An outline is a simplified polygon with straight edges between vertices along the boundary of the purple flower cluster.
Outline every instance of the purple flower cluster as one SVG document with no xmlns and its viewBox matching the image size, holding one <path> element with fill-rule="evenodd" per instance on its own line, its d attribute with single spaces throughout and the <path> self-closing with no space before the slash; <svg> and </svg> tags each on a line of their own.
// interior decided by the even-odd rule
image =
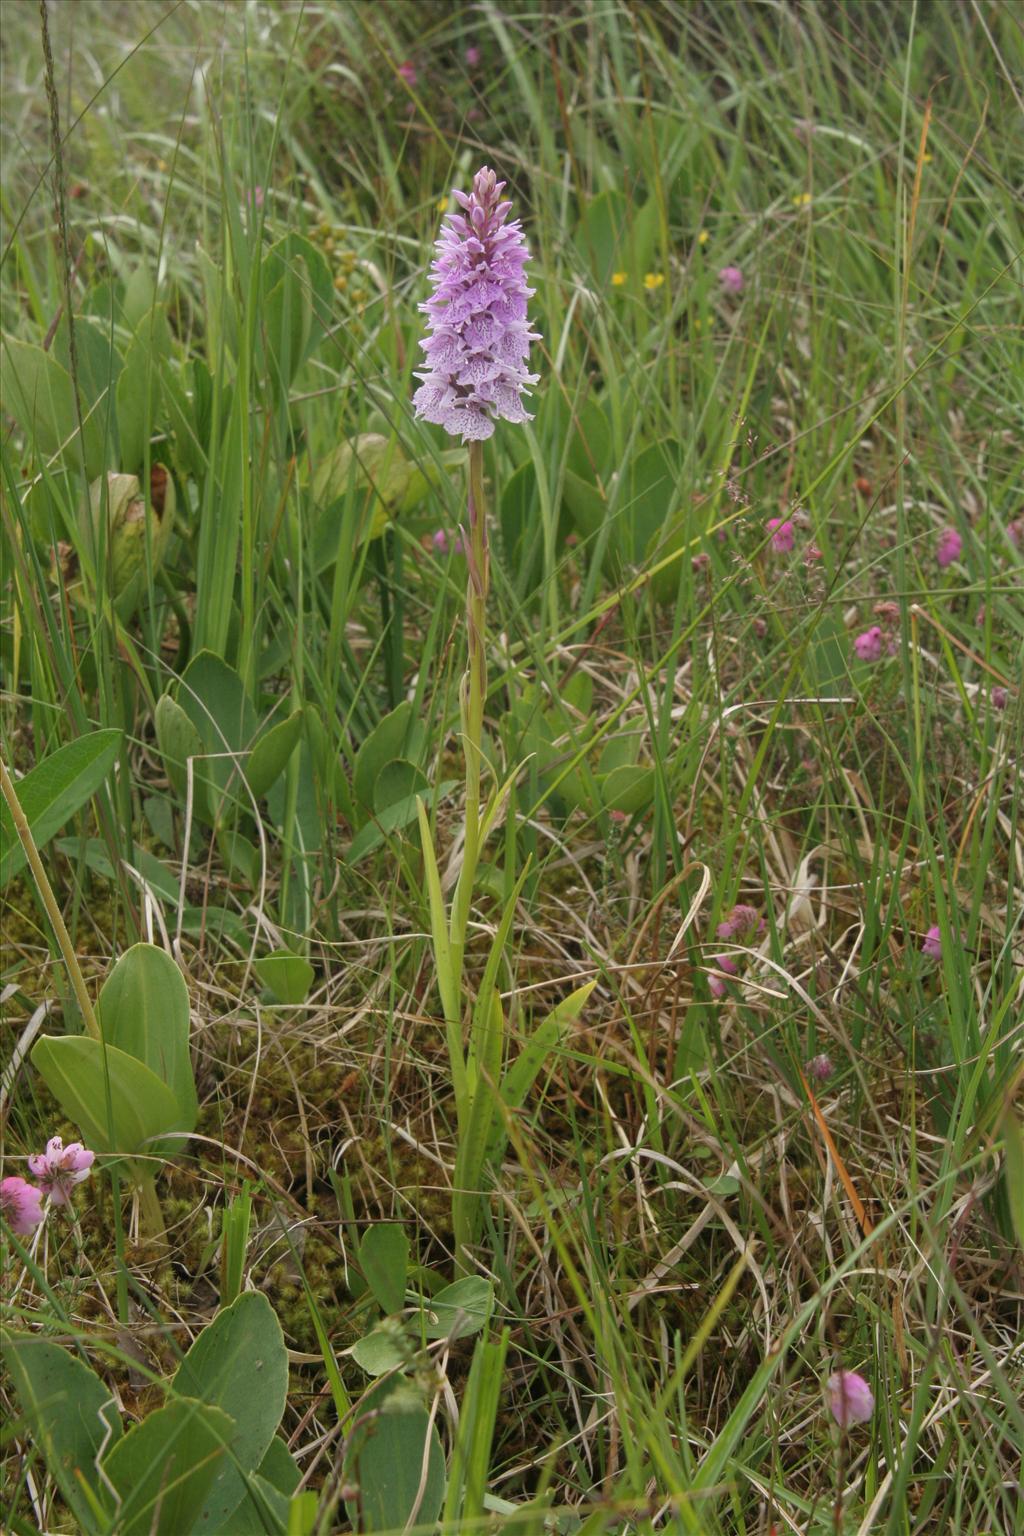
<svg viewBox="0 0 1024 1536">
<path fill-rule="evenodd" d="M 68 1204 L 75 1186 L 87 1177 L 95 1158 L 94 1152 L 85 1148 L 80 1142 L 72 1142 L 66 1148 L 58 1135 L 48 1141 L 45 1152 L 28 1156 L 29 1169 L 39 1182 L 38 1186 L 17 1175 L 4 1178 L 0 1187 L 0 1214 L 17 1236 L 30 1235 L 44 1220 L 43 1198 L 48 1197 L 52 1205 Z"/>
<path fill-rule="evenodd" d="M 875 1403 L 873 1392 L 864 1377 L 857 1372 L 841 1369 L 828 1378 L 827 1387 L 830 1409 L 837 1423 L 845 1430 L 852 1424 L 867 1423 L 874 1413 Z"/>
<path fill-rule="evenodd" d="M 522 396 L 539 377 L 527 371 L 530 343 L 540 337 L 528 327 L 527 303 L 534 291 L 526 285 L 524 270 L 529 254 L 519 220 L 505 223 L 512 203 L 499 200 L 504 186 L 486 166 L 475 175 L 471 194 L 453 191 L 462 212 L 448 215 L 437 244 L 432 270 L 433 294 L 420 308 L 427 314 L 429 335 L 420 344 L 426 356 L 426 366 L 415 374 L 422 382 L 413 399 L 416 415 L 467 441 L 490 438 L 497 418 L 520 423 L 532 419 L 523 406 Z"/>
<path fill-rule="evenodd" d="M 716 935 L 721 940 L 731 940 L 739 944 L 752 944 L 762 937 L 765 931 L 765 921 L 756 908 L 745 904 L 736 904 L 716 929 Z M 738 977 L 740 973 L 736 960 L 726 953 L 713 956 L 712 964 L 717 969 L 709 974 L 708 984 L 711 995 L 719 1000 L 728 993 L 728 979 Z"/>
<path fill-rule="evenodd" d="M 719 939 L 735 941 L 739 943 L 749 943 L 762 936 L 765 931 L 765 921 L 756 908 L 745 904 L 737 904 L 731 910 L 725 919 L 717 926 L 716 933 Z"/>
<path fill-rule="evenodd" d="M 963 547 L 963 540 L 958 530 L 953 527 L 948 527 L 942 533 L 936 549 L 936 562 L 941 569 L 945 569 L 960 558 Z"/>
</svg>

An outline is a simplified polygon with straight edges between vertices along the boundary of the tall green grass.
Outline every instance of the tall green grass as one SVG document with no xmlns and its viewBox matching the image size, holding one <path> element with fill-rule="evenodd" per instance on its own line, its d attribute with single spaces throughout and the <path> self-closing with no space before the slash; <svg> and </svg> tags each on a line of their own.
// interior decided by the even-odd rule
<svg viewBox="0 0 1024 1536">
<path fill-rule="evenodd" d="M 1020 1530 L 1020 1137 L 1022 586 L 1021 28 L 1013 6 L 705 5 L 110 5 L 86 0 L 50 11 L 67 191 L 67 248 L 54 225 L 53 154 L 35 6 L 9 0 L 4 53 L 2 333 L 70 364 L 63 268 L 71 269 L 80 398 L 94 414 L 110 469 L 123 434 L 116 377 L 146 316 L 166 313 L 166 341 L 139 349 L 139 478 L 167 464 L 179 491 L 174 541 L 127 617 L 112 608 L 105 548 L 84 548 L 82 446 L 59 453 L 4 405 L 3 752 L 19 770 L 99 726 L 126 733 L 116 777 L 46 856 L 77 947 L 94 972 L 141 934 L 165 931 L 189 978 L 206 1140 L 167 1175 L 176 1269 L 144 1284 L 168 1331 L 198 1317 L 225 1194 L 258 1177 L 244 1274 L 270 1291 L 297 1357 L 287 1431 L 326 1512 L 336 1491 L 319 1445 L 368 1381 L 345 1351 L 361 1327 L 353 1245 L 371 1221 L 401 1220 L 425 1270 L 450 1267 L 454 1120 L 418 835 L 358 797 L 360 750 L 406 698 L 418 730 L 392 749 L 426 780 L 442 875 L 459 817 L 458 685 L 464 665 L 463 483 L 440 434 L 411 417 L 424 276 L 444 197 L 489 162 L 510 182 L 532 246 L 533 317 L 544 338 L 534 423 L 488 445 L 493 551 L 486 748 L 496 779 L 520 769 L 471 922 L 467 962 L 479 977 L 504 905 L 529 859 L 503 975 L 513 1040 L 584 979 L 598 980 L 584 1015 L 509 1131 L 509 1155 L 490 1175 L 478 1261 L 497 1289 L 493 1341 L 470 1368 L 465 1345 L 435 1359 L 439 1419 L 467 1491 L 444 1518 L 467 1531 L 490 1509 L 502 1529 L 714 1533 Z M 237 770 L 216 833 L 167 766 L 153 719 L 204 647 L 236 670 L 261 718 L 304 710 L 302 741 L 256 813 Z M 4 966 L 10 1049 L 40 1002 L 55 996 L 70 1028 L 75 1007 L 29 887 L 14 885 Z M 376 501 L 361 461 L 331 458 L 373 432 L 393 457 L 426 477 L 422 494 Z M 15 1160 L 50 1134 L 52 1107 L 25 1068 L 10 1093 L 4 1150 Z M 838 1365 L 864 1371 L 877 1395 L 872 1423 L 842 1437 L 827 1414 L 823 1382 Z M 313 964 L 305 1002 L 284 1009 L 251 966 L 281 948 Z M 48 1498 L 40 1472 L 11 1447 L 11 1529 L 28 1529 Z M 84 1207 L 87 1296 L 114 1265 L 97 1179 Z M 63 540 L 99 572 L 93 602 L 75 602 L 50 553 Z M 737 901 L 764 913 L 764 941 L 730 948 L 714 931 Z M 51 1234 L 47 1282 L 60 1296 L 82 1283 L 71 1236 Z M 851 648 L 882 602 L 895 653 L 863 664 Z M 622 815 L 602 788 L 613 768 L 647 768 L 639 804 Z M 286 1200 L 309 1236 L 266 1257 Z M 494 1432 L 457 1440 L 451 1410 L 461 1401 Z M 719 1001 L 707 981 L 721 952 L 742 972 Z M 774 552 L 766 521 L 796 519 L 794 554 Z M 941 570 L 935 544 L 947 526 L 962 536 L 962 558 Z M 49 1315 L 38 1282 L 19 1293 L 20 1317 Z M 808 1093 L 806 1062 L 824 1051 L 836 1070 Z M 300 359 L 303 303 L 324 334 Z M 80 1304 L 63 1323 L 88 1341 L 93 1309 Z M 920 952 L 931 924 L 945 936 L 939 963 Z M 723 292 L 722 267 L 742 269 L 742 294 Z"/>
</svg>

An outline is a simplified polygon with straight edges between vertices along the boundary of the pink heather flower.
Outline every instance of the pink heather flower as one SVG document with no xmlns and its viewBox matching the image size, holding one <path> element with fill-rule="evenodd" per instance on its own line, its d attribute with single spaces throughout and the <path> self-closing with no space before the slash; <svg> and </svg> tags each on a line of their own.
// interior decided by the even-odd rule
<svg viewBox="0 0 1024 1536">
<path fill-rule="evenodd" d="M 876 661 L 880 659 L 883 653 L 884 645 L 883 631 L 879 625 L 873 625 L 854 639 L 853 646 L 856 656 L 863 661 Z"/>
<path fill-rule="evenodd" d="M 718 273 L 718 279 L 724 292 L 730 295 L 738 295 L 742 292 L 744 285 L 744 278 L 742 272 L 738 267 L 730 265 L 722 268 Z"/>
<path fill-rule="evenodd" d="M 839 1426 L 846 1429 L 852 1424 L 869 1422 L 875 1409 L 874 1396 L 866 1380 L 858 1372 L 839 1370 L 830 1377 L 827 1384 L 830 1409 Z"/>
<path fill-rule="evenodd" d="M 398 67 L 397 72 L 400 78 L 411 88 L 415 88 L 417 81 L 417 71 L 415 66 L 412 62 L 407 60 Z"/>
<path fill-rule="evenodd" d="M 1017 548 L 1024 547 L 1024 515 L 1011 521 L 1007 526 L 1006 530 L 1008 539 Z"/>
<path fill-rule="evenodd" d="M 931 925 L 921 945 L 921 951 L 928 957 L 937 961 L 942 958 L 942 947 L 941 932 L 938 925 Z"/>
<path fill-rule="evenodd" d="M 812 566 L 823 559 L 823 553 L 815 543 L 811 543 L 805 548 L 804 557 L 805 562 L 808 566 Z"/>
<path fill-rule="evenodd" d="M 765 921 L 753 906 L 739 904 L 734 906 L 725 920 L 718 925 L 716 933 L 721 940 L 734 940 L 741 943 L 747 943 L 762 935 L 765 930 Z"/>
<path fill-rule="evenodd" d="M 1004 710 L 1008 701 L 1008 694 L 1006 688 L 998 685 L 992 688 L 990 697 L 993 708 L 997 710 Z"/>
<path fill-rule="evenodd" d="M 725 978 L 711 973 L 708 979 L 709 990 L 714 998 L 721 998 L 726 994 L 727 986 L 726 977 L 734 977 L 739 974 L 738 967 L 735 961 L 729 955 L 718 955 L 713 958 L 713 963 L 717 970 L 725 973 Z"/>
<path fill-rule="evenodd" d="M 942 532 L 936 551 L 936 561 L 940 568 L 945 569 L 959 559 L 962 551 L 963 543 L 960 533 L 954 528 L 950 527 Z"/>
<path fill-rule="evenodd" d="M 11 1176 L 3 1179 L 0 1185 L 0 1213 L 15 1235 L 20 1237 L 30 1235 L 43 1220 L 42 1194 L 35 1186 L 19 1176 Z"/>
<path fill-rule="evenodd" d="M 87 1177 L 93 1163 L 95 1155 L 93 1151 L 85 1149 L 81 1142 L 73 1142 L 65 1149 L 61 1137 L 55 1136 L 48 1141 L 45 1152 L 29 1156 L 28 1163 L 30 1170 L 39 1181 L 42 1192 L 48 1195 L 54 1205 L 67 1203 L 75 1186 Z"/>
<path fill-rule="evenodd" d="M 443 426 L 450 435 L 461 435 L 463 441 L 489 439 L 497 419 L 520 423 L 533 419 L 524 408 L 522 397 L 540 376 L 527 372 L 530 343 L 540 337 L 528 327 L 527 304 L 535 290 L 526 286 L 524 267 L 530 255 L 518 220 L 505 223 L 512 204 L 499 198 L 505 184 L 486 166 L 475 175 L 470 195 L 455 189 L 453 194 L 463 212 L 448 215 L 437 244 L 432 271 L 433 295 L 418 307 L 427 314 L 428 337 L 419 344 L 426 355 L 426 366 L 415 374 L 422 382 L 413 399 L 416 416 Z"/>
<path fill-rule="evenodd" d="M 808 1063 L 808 1071 L 811 1077 L 819 1082 L 824 1082 L 832 1075 L 834 1068 L 830 1057 L 826 1054 L 822 1053 L 811 1059 Z"/>
<path fill-rule="evenodd" d="M 481 60 L 481 52 L 478 46 L 472 45 L 466 48 L 464 57 L 467 67 L 472 69 L 477 67 Z"/>
<path fill-rule="evenodd" d="M 770 542 L 774 552 L 782 554 L 791 552 L 794 548 L 795 536 L 795 525 L 791 519 L 772 518 L 767 521 L 767 528 L 772 536 Z"/>
</svg>

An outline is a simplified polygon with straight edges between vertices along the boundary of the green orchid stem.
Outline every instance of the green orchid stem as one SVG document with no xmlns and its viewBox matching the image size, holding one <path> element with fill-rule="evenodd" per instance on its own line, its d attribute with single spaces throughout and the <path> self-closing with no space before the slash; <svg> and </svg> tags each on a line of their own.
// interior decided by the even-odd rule
<svg viewBox="0 0 1024 1536">
<path fill-rule="evenodd" d="M 161 1207 L 156 1188 L 155 1175 L 144 1175 L 140 1178 L 138 1186 L 140 1205 L 141 1228 L 147 1237 L 158 1242 L 167 1245 L 167 1235 Z"/>
<path fill-rule="evenodd" d="M 453 900 L 450 928 L 451 966 L 463 995 L 463 958 L 473 887 L 480 850 L 480 795 L 484 704 L 487 686 L 485 637 L 487 596 L 489 587 L 489 555 L 486 526 L 482 443 L 474 442 L 469 448 L 468 541 L 466 552 L 468 571 L 467 602 L 468 669 L 462 690 L 462 731 L 466 770 L 465 834 L 462 863 Z"/>
<path fill-rule="evenodd" d="M 72 943 L 12 780 L 2 759 L 0 759 L 0 786 L 41 898 L 54 931 L 66 965 L 87 1033 L 98 1042 L 101 1038 L 100 1029 Z"/>
<path fill-rule="evenodd" d="M 470 1001 L 464 975 L 464 952 L 481 839 L 481 792 L 484 703 L 487 689 L 485 636 L 489 570 L 482 444 L 472 443 L 468 452 L 468 528 L 464 534 L 468 572 L 467 597 L 468 668 L 460 694 L 462 736 L 466 779 L 465 822 L 462 862 L 453 898 L 448 931 L 448 984 L 446 988 L 448 1036 L 460 1145 L 470 1132 L 474 1092 L 481 1092 L 481 1085 L 469 1083 L 469 1067 L 462 1035 L 462 1020 Z M 454 1190 L 453 1213 L 456 1275 L 470 1272 L 469 1249 L 473 1237 L 478 1196 L 467 1190 Z"/>
</svg>

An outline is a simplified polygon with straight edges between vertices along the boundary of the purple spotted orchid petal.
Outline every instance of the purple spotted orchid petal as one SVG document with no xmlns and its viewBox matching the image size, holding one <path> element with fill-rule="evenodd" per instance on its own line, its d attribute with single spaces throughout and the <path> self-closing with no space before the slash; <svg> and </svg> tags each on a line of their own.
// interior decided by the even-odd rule
<svg viewBox="0 0 1024 1536">
<path fill-rule="evenodd" d="M 453 191 L 460 211 L 448 215 L 437 244 L 432 271 L 433 294 L 419 307 L 427 316 L 428 334 L 421 343 L 426 365 L 415 374 L 421 382 L 412 399 L 416 416 L 439 425 L 465 442 L 489 439 L 497 419 L 520 423 L 530 420 L 522 399 L 539 377 L 527 370 L 530 342 L 540 339 L 527 320 L 528 301 L 535 291 L 526 285 L 525 266 L 530 254 L 519 221 L 506 222 L 512 203 L 500 200 L 504 186 L 486 166 L 475 175 L 471 192 Z"/>
</svg>

